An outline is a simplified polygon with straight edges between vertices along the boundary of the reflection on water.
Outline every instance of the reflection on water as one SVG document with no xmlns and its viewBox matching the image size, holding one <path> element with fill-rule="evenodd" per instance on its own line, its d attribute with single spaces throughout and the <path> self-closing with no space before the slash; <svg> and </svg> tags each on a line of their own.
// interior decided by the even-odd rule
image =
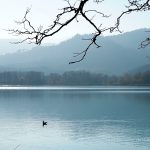
<svg viewBox="0 0 150 150">
<path fill-rule="evenodd" d="M 0 149 L 13 150 L 17 145 L 19 150 L 78 150 L 100 150 L 98 149 L 107 150 L 115 150 L 119 149 L 126 150 L 148 150 L 150 147 L 150 90 L 142 90 L 138 92 L 132 89 L 132 93 L 130 90 L 124 90 L 127 92 L 114 91 L 116 92 L 101 90 L 79 90 L 75 89 L 69 90 L 42 90 L 38 89 L 30 90 L 16 90 L 6 89 L 0 90 Z M 48 121 L 48 126 L 42 128 L 42 121 L 44 120 Z"/>
</svg>

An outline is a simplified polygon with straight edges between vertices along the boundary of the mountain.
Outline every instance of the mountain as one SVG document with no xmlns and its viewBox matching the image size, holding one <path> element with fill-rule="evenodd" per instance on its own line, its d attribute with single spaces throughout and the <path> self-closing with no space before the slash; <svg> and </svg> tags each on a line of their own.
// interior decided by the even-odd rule
<svg viewBox="0 0 150 150">
<path fill-rule="evenodd" d="M 33 48 L 35 46 L 32 44 L 23 43 L 21 44 L 12 44 L 15 42 L 22 41 L 18 39 L 19 40 L 15 39 L 0 39 L 0 55 L 4 55 L 9 53 L 13 53 L 19 51 L 27 51 Z"/>
<path fill-rule="evenodd" d="M 148 64 L 149 62 L 145 57 L 150 54 L 149 46 L 144 49 L 138 49 L 140 42 L 148 36 L 146 30 L 148 29 L 141 29 L 119 35 L 102 37 L 98 38 L 98 42 L 102 47 L 98 49 L 94 46 L 88 51 L 86 58 L 82 62 L 69 65 L 69 62 L 78 58 L 72 57 L 74 52 L 79 52 L 85 49 L 88 44 L 88 41 L 82 40 L 84 37 L 88 37 L 90 35 L 77 35 L 72 38 L 57 45 L 49 46 L 40 46 L 32 48 L 32 50 L 24 51 L 16 51 L 15 53 L 7 54 L 0 56 L 0 70 L 2 71 L 6 70 L 9 71 L 13 70 L 22 71 L 27 71 L 31 70 L 38 71 L 42 71 L 47 73 L 52 72 L 61 73 L 65 71 L 78 70 L 84 70 L 93 72 L 97 73 L 116 74 L 121 74 L 127 72 L 144 65 Z"/>
<path fill-rule="evenodd" d="M 134 74 L 148 72 L 146 71 L 150 71 L 150 62 L 149 64 L 142 66 L 139 67 L 132 70 L 131 71 L 130 73 Z"/>
</svg>

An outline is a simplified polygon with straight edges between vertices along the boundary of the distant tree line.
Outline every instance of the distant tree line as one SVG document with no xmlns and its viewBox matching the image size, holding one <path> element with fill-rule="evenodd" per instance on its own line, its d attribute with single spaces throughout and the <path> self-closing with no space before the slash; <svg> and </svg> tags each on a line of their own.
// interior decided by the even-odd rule
<svg viewBox="0 0 150 150">
<path fill-rule="evenodd" d="M 37 85 L 35 86 L 42 85 L 73 85 L 71 86 L 80 85 L 150 85 L 150 71 L 145 72 L 141 73 L 131 74 L 128 73 L 123 75 L 118 76 L 112 75 L 108 75 L 97 73 L 92 73 L 84 71 L 72 71 L 66 72 L 62 74 L 55 73 L 51 73 L 47 75 L 42 72 L 30 71 L 28 72 L 1 72 L 0 75 L 0 85 Z"/>
</svg>

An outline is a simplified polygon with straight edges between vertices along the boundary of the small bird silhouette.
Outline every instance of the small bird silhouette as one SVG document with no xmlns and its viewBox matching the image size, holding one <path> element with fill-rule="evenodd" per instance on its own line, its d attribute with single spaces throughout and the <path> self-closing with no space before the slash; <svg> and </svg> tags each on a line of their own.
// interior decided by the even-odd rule
<svg viewBox="0 0 150 150">
<path fill-rule="evenodd" d="M 47 126 L 47 122 L 43 121 L 43 128 L 46 124 Z"/>
</svg>

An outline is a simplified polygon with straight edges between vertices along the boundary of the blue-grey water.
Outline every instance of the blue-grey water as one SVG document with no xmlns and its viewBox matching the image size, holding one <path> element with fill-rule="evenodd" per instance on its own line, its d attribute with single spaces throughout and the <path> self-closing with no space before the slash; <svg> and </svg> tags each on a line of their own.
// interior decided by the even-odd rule
<svg viewBox="0 0 150 150">
<path fill-rule="evenodd" d="M 1 87 L 0 90 L 0 150 L 121 150 L 150 150 L 150 87 L 144 87 L 140 88 L 136 87 L 94 87 L 92 88 L 86 87 L 12 87 Z M 47 121 L 48 125 L 43 128 L 42 123 L 43 120 Z"/>
</svg>

